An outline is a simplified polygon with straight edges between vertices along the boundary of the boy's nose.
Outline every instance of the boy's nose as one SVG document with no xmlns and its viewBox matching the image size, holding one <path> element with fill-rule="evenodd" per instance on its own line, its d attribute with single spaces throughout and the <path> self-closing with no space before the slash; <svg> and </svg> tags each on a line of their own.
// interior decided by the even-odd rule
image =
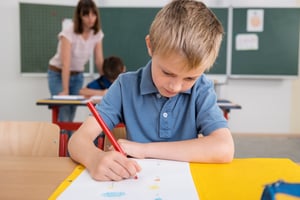
<svg viewBox="0 0 300 200">
<path fill-rule="evenodd" d="M 171 92 L 177 92 L 181 91 L 182 85 L 180 81 L 173 81 L 169 83 L 169 88 Z"/>
</svg>

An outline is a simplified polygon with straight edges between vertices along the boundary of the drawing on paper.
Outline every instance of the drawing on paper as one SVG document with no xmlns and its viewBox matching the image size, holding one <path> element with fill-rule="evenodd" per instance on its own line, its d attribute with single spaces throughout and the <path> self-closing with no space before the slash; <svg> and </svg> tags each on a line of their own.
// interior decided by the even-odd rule
<svg viewBox="0 0 300 200">
<path fill-rule="evenodd" d="M 190 173 L 189 163 L 154 159 L 140 159 L 142 160 L 137 160 L 143 170 L 138 175 L 138 179 L 127 179 L 120 181 L 97 181 L 93 180 L 87 170 L 84 170 L 58 198 L 60 200 L 77 199 L 102 200 L 115 200 L 113 199 L 124 200 L 140 199 L 147 200 L 166 200 L 164 199 L 180 200 L 185 199 L 194 200 L 199 199 Z"/>
</svg>

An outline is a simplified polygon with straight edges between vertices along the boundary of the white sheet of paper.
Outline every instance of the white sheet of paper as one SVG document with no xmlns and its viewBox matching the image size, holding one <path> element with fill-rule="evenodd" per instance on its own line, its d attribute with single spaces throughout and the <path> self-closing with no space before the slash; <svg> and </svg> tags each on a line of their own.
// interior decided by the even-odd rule
<svg viewBox="0 0 300 200">
<path fill-rule="evenodd" d="M 236 37 L 236 43 L 235 47 L 237 51 L 257 50 L 259 49 L 259 39 L 257 34 L 237 34 Z"/>
<path fill-rule="evenodd" d="M 52 99 L 59 100 L 81 100 L 85 99 L 85 97 L 81 95 L 54 95 L 53 94 Z"/>
<path fill-rule="evenodd" d="M 97 96 L 93 96 L 89 98 L 82 101 L 82 103 L 86 103 L 90 101 L 96 104 L 97 103 L 98 103 L 102 100 L 103 96 L 99 96 L 95 95 Z"/>
<path fill-rule="evenodd" d="M 262 9 L 248 9 L 247 12 L 247 31 L 250 32 L 263 32 L 264 28 L 264 10 Z"/>
<path fill-rule="evenodd" d="M 112 200 L 116 199 L 121 200 L 132 200 L 136 199 L 145 200 L 184 200 L 182 199 L 194 200 L 199 199 L 190 171 L 189 163 L 154 159 L 140 159 L 142 160 L 137 160 L 143 170 L 138 174 L 138 179 L 129 179 L 116 182 L 112 181 L 99 182 L 92 179 L 85 169 L 58 198 L 60 200 L 78 199 L 101 200 Z"/>
</svg>

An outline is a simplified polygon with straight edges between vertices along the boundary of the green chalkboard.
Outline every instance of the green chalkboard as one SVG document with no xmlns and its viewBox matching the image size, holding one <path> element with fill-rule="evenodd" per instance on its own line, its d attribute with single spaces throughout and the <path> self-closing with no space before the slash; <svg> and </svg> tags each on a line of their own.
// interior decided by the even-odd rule
<svg viewBox="0 0 300 200">
<path fill-rule="evenodd" d="M 20 25 L 21 57 L 21 73 L 43 73 L 47 72 L 49 59 L 55 54 L 58 40 L 57 35 L 61 31 L 62 27 L 62 23 L 63 19 L 73 17 L 74 8 L 67 6 L 59 6 L 38 4 L 20 3 Z"/>
<path fill-rule="evenodd" d="M 49 59 L 53 56 L 56 51 L 58 39 L 56 35 L 61 31 L 63 18 L 73 18 L 74 7 L 68 6 L 24 3 L 20 3 L 20 18 L 21 64 L 21 73 L 46 73 Z M 128 71 L 134 70 L 145 65 L 150 58 L 148 55 L 145 44 L 145 37 L 148 33 L 151 22 L 160 8 L 132 8 L 105 7 L 99 8 L 104 36 L 103 44 L 104 56 L 114 55 L 119 56 L 123 59 Z M 214 66 L 208 73 L 211 74 L 226 74 L 226 61 L 227 37 L 225 34 L 222 44 L 219 56 Z M 217 15 L 224 27 L 226 34 L 227 32 L 228 8 L 212 8 L 213 12 Z"/>
<path fill-rule="evenodd" d="M 145 36 L 148 34 L 150 25 L 154 18 L 156 14 L 160 8 L 100 8 L 100 12 L 102 23 L 102 28 L 105 35 L 103 42 L 104 52 L 104 56 L 115 55 L 120 56 L 123 60 L 127 68 L 127 71 L 133 71 L 143 66 L 148 62 L 150 58 L 147 52 L 145 41 Z"/>
<path fill-rule="evenodd" d="M 226 75 L 227 73 L 227 42 L 228 24 L 228 9 L 226 8 L 212 8 L 212 10 L 218 18 L 222 24 L 224 29 L 224 33 L 223 39 L 219 53 L 219 54 L 214 64 L 211 69 L 207 72 L 207 74 L 222 75 Z"/>
<path fill-rule="evenodd" d="M 264 76 L 268 77 L 277 76 L 297 76 L 299 73 L 298 69 L 299 63 L 299 34 L 300 12 L 300 8 L 264 8 L 264 23 L 262 32 L 247 32 L 246 28 L 247 16 L 247 12 L 248 8 L 235 8 L 233 11 L 233 23 L 232 58 L 231 75 L 252 76 Z M 236 50 L 236 36 L 244 33 L 248 34 L 251 33 L 256 34 L 258 38 L 258 50 Z"/>
</svg>

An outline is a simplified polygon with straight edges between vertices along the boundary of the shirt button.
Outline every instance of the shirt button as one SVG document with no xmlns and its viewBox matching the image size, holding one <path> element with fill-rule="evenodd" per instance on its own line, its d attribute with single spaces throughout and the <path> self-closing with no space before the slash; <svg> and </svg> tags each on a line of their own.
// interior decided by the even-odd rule
<svg viewBox="0 0 300 200">
<path fill-rule="evenodd" d="M 156 94 L 157 98 L 161 98 L 161 94 L 157 93 L 159 94 Z"/>
<path fill-rule="evenodd" d="M 163 113 L 163 117 L 166 118 L 168 117 L 168 113 L 164 112 L 166 113 Z"/>
</svg>

